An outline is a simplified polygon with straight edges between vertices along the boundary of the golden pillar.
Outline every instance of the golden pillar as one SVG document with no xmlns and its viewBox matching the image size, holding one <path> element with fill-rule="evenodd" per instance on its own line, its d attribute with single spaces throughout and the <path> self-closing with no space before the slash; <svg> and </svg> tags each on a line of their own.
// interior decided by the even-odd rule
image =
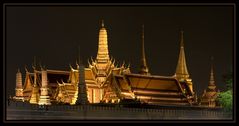
<svg viewBox="0 0 239 126">
<path fill-rule="evenodd" d="M 42 70 L 42 86 L 40 90 L 41 90 L 41 92 L 40 99 L 38 104 L 41 105 L 51 105 L 50 98 L 48 94 L 48 88 L 47 75 L 47 71 L 46 70 Z"/>
</svg>

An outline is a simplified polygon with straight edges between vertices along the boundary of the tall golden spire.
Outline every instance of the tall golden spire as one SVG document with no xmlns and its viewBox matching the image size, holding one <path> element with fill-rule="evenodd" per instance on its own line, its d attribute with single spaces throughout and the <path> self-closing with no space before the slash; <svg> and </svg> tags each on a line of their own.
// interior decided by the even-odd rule
<svg viewBox="0 0 239 126">
<path fill-rule="evenodd" d="M 187 71 L 186 61 L 184 49 L 184 41 L 183 36 L 183 32 L 181 29 L 181 35 L 180 46 L 180 50 L 178 62 L 175 75 L 176 75 L 176 76 L 179 80 L 184 79 L 185 79 L 189 78 L 188 69 Z"/>
<path fill-rule="evenodd" d="M 148 70 L 147 64 L 146 61 L 145 53 L 144 40 L 144 25 L 142 25 L 142 54 L 141 61 L 140 72 L 138 73 L 142 74 L 146 74 L 144 75 L 150 74 Z"/>
<path fill-rule="evenodd" d="M 104 26 L 104 23 L 102 19 L 101 28 L 99 32 L 99 38 L 98 49 L 97 58 L 96 58 L 98 63 L 99 62 L 105 63 L 108 62 L 110 58 L 109 58 L 108 43 L 107 36 L 107 32 Z"/>
</svg>

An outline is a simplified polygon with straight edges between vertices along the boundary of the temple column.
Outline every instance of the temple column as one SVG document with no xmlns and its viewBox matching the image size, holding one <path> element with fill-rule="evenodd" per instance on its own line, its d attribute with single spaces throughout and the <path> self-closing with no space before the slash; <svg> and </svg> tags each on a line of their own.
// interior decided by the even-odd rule
<svg viewBox="0 0 239 126">
<path fill-rule="evenodd" d="M 95 89 L 92 89 L 92 93 L 93 97 L 92 103 L 95 103 L 96 100 Z"/>
<path fill-rule="evenodd" d="M 40 90 L 41 90 L 41 92 L 40 99 L 38 104 L 41 105 L 51 105 L 50 98 L 48 94 L 48 90 L 47 75 L 47 71 L 46 70 L 42 70 L 42 86 Z"/>
<path fill-rule="evenodd" d="M 103 98 L 103 89 L 99 89 L 100 93 L 100 102 Z"/>
</svg>

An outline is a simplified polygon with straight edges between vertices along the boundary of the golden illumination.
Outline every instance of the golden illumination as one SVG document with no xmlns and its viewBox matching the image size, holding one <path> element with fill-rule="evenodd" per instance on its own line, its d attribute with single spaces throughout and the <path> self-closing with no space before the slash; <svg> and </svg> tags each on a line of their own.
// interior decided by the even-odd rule
<svg viewBox="0 0 239 126">
<path fill-rule="evenodd" d="M 181 31 L 181 42 L 178 62 L 175 74 L 175 76 L 162 76 L 150 75 L 146 61 L 144 41 L 144 25 L 142 32 L 142 50 L 141 65 L 139 74 L 133 74 L 130 70 L 130 65 L 126 66 L 125 64 L 119 65 L 115 64 L 115 60 L 109 56 L 107 30 L 103 21 L 102 22 L 101 27 L 99 31 L 98 46 L 97 54 L 95 59 L 91 58 L 88 62 L 88 67 L 85 67 L 76 63 L 76 70 L 70 65 L 70 71 L 48 70 L 42 69 L 38 72 L 34 67 L 34 73 L 29 73 L 26 68 L 26 74 L 24 86 L 22 86 L 22 76 L 19 70 L 16 75 L 16 90 L 15 99 L 21 99 L 32 104 L 45 105 L 50 105 L 54 103 L 64 103 L 72 105 L 77 104 L 98 103 L 102 102 L 109 103 L 118 103 L 123 99 L 135 99 L 151 104 L 164 104 L 187 105 L 191 105 L 195 103 L 192 80 L 189 76 L 186 64 L 183 39 L 183 31 Z M 211 71 L 211 77 L 209 87 L 211 90 L 215 87 L 213 78 L 213 74 Z M 211 93 L 205 93 L 205 97 L 209 95 L 214 95 Z M 210 102 L 211 107 L 213 103 Z"/>
</svg>

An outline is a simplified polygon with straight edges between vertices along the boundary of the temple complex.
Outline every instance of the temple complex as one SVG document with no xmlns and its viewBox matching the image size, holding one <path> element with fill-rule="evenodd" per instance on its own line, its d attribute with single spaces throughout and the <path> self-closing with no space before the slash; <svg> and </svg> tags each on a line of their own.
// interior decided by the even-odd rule
<svg viewBox="0 0 239 126">
<path fill-rule="evenodd" d="M 151 75 L 147 64 L 145 48 L 144 33 L 144 25 L 142 26 L 141 54 L 140 68 L 138 73 L 132 73 L 130 70 L 130 66 L 124 64 L 117 66 L 113 58 L 110 58 L 108 46 L 108 41 L 107 30 L 103 21 L 99 30 L 98 49 L 97 54 L 95 59 L 91 58 L 86 67 L 83 64 L 79 53 L 79 58 L 75 68 L 70 65 L 69 71 L 53 70 L 40 67 L 40 69 L 33 65 L 33 72 L 29 72 L 26 68 L 25 82 L 22 85 L 22 75 L 19 69 L 16 75 L 16 87 L 15 89 L 16 93 L 14 99 L 17 100 L 26 101 L 32 104 L 44 105 L 59 104 L 67 104 L 72 105 L 79 104 L 110 103 L 119 103 L 121 100 L 126 99 L 137 100 L 143 103 L 155 105 L 177 105 L 190 106 L 198 104 L 197 97 L 193 88 L 193 84 L 187 68 L 184 47 L 183 31 L 180 32 L 180 47 L 178 61 L 174 75 L 170 76 Z M 210 82 L 208 88 L 204 93 L 202 97 L 201 104 L 211 107 L 215 107 L 215 99 L 217 95 L 215 88 L 213 73 L 213 68 L 211 71 Z"/>
</svg>

